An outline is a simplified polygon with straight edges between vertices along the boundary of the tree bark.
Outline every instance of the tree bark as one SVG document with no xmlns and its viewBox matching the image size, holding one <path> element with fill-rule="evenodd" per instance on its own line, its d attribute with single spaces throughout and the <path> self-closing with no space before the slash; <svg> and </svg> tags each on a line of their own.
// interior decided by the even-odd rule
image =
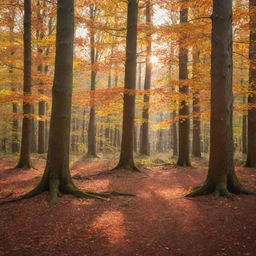
<svg viewBox="0 0 256 256">
<path fill-rule="evenodd" d="M 179 113 L 179 119 L 180 117 L 178 133 L 179 133 L 179 143 L 178 148 L 179 146 L 178 158 L 177 165 L 186 167 L 187 166 L 191 166 L 190 159 L 189 141 L 190 121 L 188 117 L 189 113 L 189 107 L 188 102 L 187 102 L 183 100 L 180 104 Z M 179 79 L 182 83 L 183 81 L 188 79 L 188 49 L 187 49 L 182 46 L 180 46 L 179 59 Z M 182 8 L 180 12 L 180 23 L 184 23 L 187 22 L 188 18 L 188 9 L 182 6 Z M 179 91 L 182 94 L 188 95 L 189 93 L 189 87 L 186 85 L 180 84 Z"/>
<path fill-rule="evenodd" d="M 248 145 L 247 156 L 246 167 L 252 168 L 256 168 L 256 0 L 249 0 L 250 18 L 250 34 L 249 57 L 250 61 L 249 76 L 249 87 L 250 93 L 248 97 L 248 103 L 249 107 L 248 114 Z"/>
<path fill-rule="evenodd" d="M 126 49 L 125 77 L 125 90 L 131 90 L 132 94 L 127 93 L 127 91 L 124 92 L 123 118 L 121 151 L 119 162 L 116 168 L 126 168 L 130 169 L 135 170 L 137 169 L 134 162 L 133 152 L 134 134 L 134 128 L 135 106 L 135 95 L 133 94 L 136 87 L 136 65 L 137 43 L 137 25 L 138 9 L 138 5 L 137 0 L 128 0 L 127 28 Z"/>
<path fill-rule="evenodd" d="M 45 153 L 45 120 L 43 120 L 45 115 L 45 102 L 43 101 L 39 101 L 38 106 L 38 113 L 41 120 L 38 121 L 38 146 L 37 151 L 40 155 L 41 154 Z M 38 9 L 37 12 L 37 19 L 40 25 L 43 26 L 43 15 L 46 13 L 41 14 L 42 7 L 41 6 L 40 1 L 38 1 L 37 4 Z M 44 68 L 42 63 L 41 60 L 37 68 L 37 69 L 40 74 L 47 73 Z M 39 88 L 38 92 L 43 96 L 44 95 L 44 91 L 43 86 L 44 88 L 44 82 L 41 80 L 39 83 Z M 39 30 L 37 30 L 37 40 L 42 40 L 44 37 L 44 32 Z M 39 44 L 37 50 L 39 59 L 40 58 L 41 58 L 43 53 L 43 49 Z"/>
<path fill-rule="evenodd" d="M 31 152 L 33 153 L 37 153 L 37 138 L 36 133 L 37 129 L 35 120 L 33 119 L 35 118 L 32 118 L 30 124 L 31 122 Z M 34 109 L 34 105 L 31 105 L 31 114 L 34 115 L 35 113 Z"/>
<path fill-rule="evenodd" d="M 55 204 L 60 193 L 72 194 L 81 197 L 103 198 L 98 193 L 90 192 L 85 192 L 79 189 L 73 184 L 70 173 L 69 164 L 70 129 L 71 121 L 72 79 L 73 81 L 73 49 L 74 27 L 74 0 L 58 0 L 57 5 L 57 23 L 56 46 L 55 69 L 53 86 L 52 91 L 52 108 L 50 124 L 49 147 L 47 158 L 46 167 L 42 178 L 40 182 L 33 190 L 21 197 L 12 201 L 29 198 L 45 191 L 49 191 L 51 204 Z"/>
<path fill-rule="evenodd" d="M 146 93 L 144 95 L 144 105 L 142 113 L 142 120 L 143 120 L 141 128 L 141 139 L 140 150 L 140 154 L 146 155 L 150 155 L 149 131 L 149 106 L 150 96 L 149 94 L 151 86 L 151 82 L 152 64 L 151 62 L 152 48 L 151 30 L 149 27 L 148 31 L 149 31 L 146 36 L 147 41 L 146 54 L 147 54 L 146 59 L 145 81 L 144 85 L 144 89 Z M 146 6 L 146 21 L 147 25 L 151 26 L 151 2 L 152 1 L 148 0 Z M 139 73 L 141 74 L 141 69 L 140 67 Z M 140 83 L 140 78 L 139 81 Z"/>
<path fill-rule="evenodd" d="M 200 107 L 199 90 L 196 88 L 194 88 L 193 99 L 193 129 L 192 148 L 192 155 L 195 157 L 201 157 L 201 130 L 200 111 Z M 200 54 L 199 50 L 195 50 L 195 51 L 193 54 L 193 77 L 196 82 L 197 70 L 197 66 L 199 63 L 199 58 Z"/>
<path fill-rule="evenodd" d="M 16 103 L 12 103 L 12 111 L 14 115 L 12 122 L 12 138 L 11 147 L 12 153 L 17 153 L 19 152 L 18 135 L 18 124 L 17 115 L 16 117 L 18 110 L 18 104 Z M 14 42 L 14 28 L 15 24 L 14 23 L 16 14 L 15 9 L 16 8 L 11 8 L 10 11 L 11 23 L 10 21 L 9 31 L 10 37 L 9 35 L 10 46 L 11 44 L 10 58 L 14 58 L 13 57 L 15 53 L 13 42 Z M 10 85 L 11 87 L 13 92 L 16 92 L 16 88 L 14 86 L 14 71 L 12 67 L 9 68 L 10 82 L 11 80 Z"/>
<path fill-rule="evenodd" d="M 174 110 L 172 114 L 173 116 L 174 121 L 172 125 L 172 139 L 173 141 L 172 146 L 173 152 L 173 156 L 178 156 L 178 143 L 177 128 L 177 124 L 175 120 L 176 116 L 176 110 Z"/>
<path fill-rule="evenodd" d="M 233 106 L 232 81 L 232 72 L 233 68 L 232 57 L 232 0 L 214 0 L 213 3 L 212 26 L 212 35 L 211 66 L 211 93 L 210 146 L 210 156 L 208 174 L 204 185 L 187 196 L 193 196 L 207 194 L 213 192 L 215 197 L 224 196 L 231 197 L 231 192 L 237 194 L 244 193 L 248 194 L 249 193 L 240 183 L 235 173 L 233 157 L 234 153 L 233 142 L 232 119 Z"/>
<path fill-rule="evenodd" d="M 31 80 L 31 63 L 32 59 L 31 44 L 31 0 L 24 0 L 24 33 L 23 37 L 24 45 L 24 76 L 23 93 L 24 97 L 23 106 L 23 110 L 22 131 L 21 148 L 20 157 L 16 168 L 25 168 L 23 169 L 31 168 L 30 152 L 31 146 L 31 121 L 29 116 L 31 113 L 31 104 L 27 101 L 26 97 L 29 97 L 31 94 L 32 81 Z"/>
<path fill-rule="evenodd" d="M 242 120 L 242 152 L 243 154 L 247 154 L 247 147 L 248 149 L 247 142 L 247 117 L 246 113 L 243 113 Z M 246 104 L 246 97 L 244 94 L 243 99 L 243 104 Z"/>
<path fill-rule="evenodd" d="M 134 129 L 134 152 L 137 153 L 138 152 L 137 141 L 137 127 L 135 124 Z"/>
<path fill-rule="evenodd" d="M 97 73 L 95 69 L 96 56 L 95 41 L 95 35 L 92 28 L 91 29 L 90 33 L 91 61 L 91 86 L 90 105 L 91 103 L 89 119 L 88 132 L 88 148 L 86 157 L 97 157 L 96 148 L 96 123 L 95 102 L 95 97 L 96 81 L 96 77 Z M 95 6 L 90 6 L 90 21 L 93 22 L 95 18 Z"/>
</svg>

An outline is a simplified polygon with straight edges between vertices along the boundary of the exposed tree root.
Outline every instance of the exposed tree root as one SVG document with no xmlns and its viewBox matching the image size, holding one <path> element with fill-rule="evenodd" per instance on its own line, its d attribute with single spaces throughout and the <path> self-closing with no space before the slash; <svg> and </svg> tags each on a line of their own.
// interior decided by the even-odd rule
<svg viewBox="0 0 256 256">
<path fill-rule="evenodd" d="M 204 195 L 211 193 L 207 187 L 206 186 L 203 186 L 196 188 L 190 193 L 185 195 L 184 197 L 192 197 Z"/>
<path fill-rule="evenodd" d="M 214 198 L 217 199 L 221 196 L 227 197 L 228 198 L 232 200 L 234 200 L 235 197 L 234 194 L 256 195 L 256 193 L 254 192 L 252 192 L 243 187 L 240 183 L 236 183 L 238 184 L 233 184 L 232 188 L 229 188 L 229 189 L 225 186 L 215 186 L 215 189 L 212 185 L 206 184 L 200 187 L 195 187 L 192 191 L 192 192 L 184 196 L 185 197 L 193 197 L 211 194 L 212 193 L 214 194 Z"/>
<path fill-rule="evenodd" d="M 66 194 L 70 194 L 77 197 L 82 198 L 92 198 L 102 200 L 107 200 L 112 197 L 115 196 L 136 196 L 133 194 L 116 192 L 114 191 L 110 191 L 98 193 L 97 192 L 85 191 L 81 190 L 78 188 L 72 183 L 68 183 L 63 189 L 63 191 L 60 191 L 59 187 L 59 180 L 52 180 L 49 185 L 49 189 L 45 189 L 45 187 L 40 184 L 34 189 L 26 194 L 16 198 L 1 202 L 0 205 L 19 201 L 24 199 L 28 199 L 38 195 L 46 191 L 50 192 L 49 193 L 49 204 L 52 205 L 56 204 L 61 193 Z"/>
<path fill-rule="evenodd" d="M 95 177 L 103 176 L 107 175 L 111 175 L 116 173 L 116 171 L 120 171 L 122 169 L 131 170 L 129 171 L 137 172 L 141 172 L 141 170 L 135 166 L 131 167 L 130 167 L 117 166 L 112 169 L 99 172 L 90 175 L 82 176 L 79 174 L 77 174 L 73 176 L 72 175 L 72 179 L 79 180 L 89 180 Z"/>
<path fill-rule="evenodd" d="M 36 187 L 36 188 L 27 193 L 16 198 L 11 199 L 6 201 L 1 202 L 0 205 L 6 204 L 19 201 L 22 200 L 31 198 L 36 196 L 44 192 L 44 189 L 39 186 Z"/>
</svg>

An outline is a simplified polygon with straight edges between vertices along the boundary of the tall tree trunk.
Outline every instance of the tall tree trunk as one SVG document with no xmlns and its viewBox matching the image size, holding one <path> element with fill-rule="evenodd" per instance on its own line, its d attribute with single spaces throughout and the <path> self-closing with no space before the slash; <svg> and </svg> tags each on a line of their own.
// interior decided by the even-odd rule
<svg viewBox="0 0 256 256">
<path fill-rule="evenodd" d="M 190 121 L 188 117 L 189 113 L 189 107 L 188 102 L 187 102 L 183 100 L 180 104 L 179 113 L 179 119 L 180 117 L 179 126 L 179 131 L 178 129 L 179 135 L 179 148 L 177 165 L 180 166 L 191 166 L 190 159 L 189 141 Z M 188 95 L 189 93 L 189 88 L 187 85 L 183 85 L 184 80 L 188 80 L 188 49 L 184 48 L 184 46 L 180 46 L 179 59 L 179 79 L 181 83 L 179 88 L 179 92 L 182 94 Z M 188 18 L 188 9 L 183 7 L 182 5 L 180 12 L 180 22 L 181 24 L 187 22 Z M 183 0 L 184 3 L 187 0 Z"/>
<path fill-rule="evenodd" d="M 12 153 L 17 153 L 19 152 L 18 135 L 18 124 L 17 115 L 16 117 L 18 110 L 18 104 L 16 103 L 12 103 L 12 111 L 14 116 L 12 122 L 12 140 L 11 145 Z M 11 46 L 10 57 L 12 59 L 15 53 L 13 42 L 14 42 L 14 28 L 15 24 L 14 23 L 16 14 L 15 12 L 15 8 L 11 8 L 10 11 L 11 23 L 10 21 L 9 31 L 10 35 L 9 37 Z M 14 86 L 14 71 L 12 67 L 9 68 L 10 81 L 10 85 L 12 89 L 13 93 L 14 91 L 15 93 L 16 89 Z"/>
<path fill-rule="evenodd" d="M 85 140 L 86 142 L 85 137 L 86 126 L 85 122 L 86 124 L 85 119 L 86 109 L 84 109 L 83 111 L 83 115 L 82 119 L 83 117 L 82 122 L 82 132 L 81 136 L 82 140 L 82 144 L 85 145 Z"/>
<path fill-rule="evenodd" d="M 103 145 L 104 147 L 103 140 L 104 135 L 103 137 L 104 132 L 104 128 L 102 124 L 100 127 L 100 134 L 99 138 L 100 136 L 99 147 L 99 151 L 102 152 L 103 150 Z"/>
<path fill-rule="evenodd" d="M 12 122 L 12 143 L 11 147 L 12 149 L 12 153 L 18 153 L 19 151 L 18 134 L 18 127 L 19 127 L 17 118 L 15 116 L 14 119 Z M 18 111 L 18 105 L 17 103 L 13 103 L 12 106 L 12 110 L 14 115 L 16 115 Z"/>
<path fill-rule="evenodd" d="M 16 168 L 31 168 L 30 152 L 31 146 L 31 121 L 29 116 L 31 113 L 31 106 L 28 102 L 26 98 L 31 95 L 31 88 L 32 84 L 31 77 L 31 59 L 32 61 L 31 54 L 32 56 L 31 49 L 31 0 L 24 0 L 24 33 L 23 37 L 24 43 L 24 79 L 23 90 L 24 94 L 23 109 L 22 132 L 21 147 L 20 157 Z"/>
<path fill-rule="evenodd" d="M 137 153 L 138 152 L 137 143 L 137 127 L 135 124 L 134 129 L 134 152 Z"/>
<path fill-rule="evenodd" d="M 73 152 L 74 154 L 75 150 L 75 118 L 70 119 L 72 120 L 71 123 L 71 128 L 72 132 L 71 139 L 71 152 Z"/>
<path fill-rule="evenodd" d="M 256 0 L 249 0 L 250 6 L 250 34 L 249 57 L 250 61 L 249 78 L 249 86 L 250 94 L 248 97 L 248 104 L 250 109 L 248 111 L 248 145 L 247 156 L 246 167 L 256 168 Z"/>
<path fill-rule="evenodd" d="M 48 151 L 49 133 L 49 122 L 46 118 L 45 125 L 45 149 L 46 153 Z M 46 114 L 47 112 L 48 114 L 48 110 L 49 106 L 47 102 L 45 105 Z"/>
<path fill-rule="evenodd" d="M 38 153 L 41 154 L 45 153 L 45 120 L 42 120 L 38 121 Z M 45 102 L 41 101 L 39 103 L 39 117 L 43 119 L 44 119 L 45 113 Z M 40 94 L 44 94 L 43 90 L 41 90 Z"/>
<path fill-rule="evenodd" d="M 146 94 L 144 94 L 144 105 L 142 113 L 142 119 L 143 121 L 141 129 L 141 136 L 140 153 L 146 155 L 150 155 L 149 133 L 149 104 L 150 98 L 149 94 L 151 86 L 151 81 L 152 65 L 151 61 L 152 49 L 151 43 L 152 45 L 151 34 L 151 30 L 149 27 L 148 32 L 146 37 L 147 41 L 146 54 L 147 52 L 146 61 L 145 79 L 144 88 Z M 147 25 L 151 25 L 151 2 L 152 1 L 148 0 L 146 6 L 146 19 Z M 140 72 L 141 74 L 141 69 Z"/>
<path fill-rule="evenodd" d="M 37 187 L 20 198 L 28 198 L 34 196 L 47 190 L 50 194 L 50 203 L 56 203 L 58 195 L 61 193 L 66 193 L 78 196 L 91 197 L 99 197 L 97 193 L 85 192 L 80 190 L 73 184 L 70 173 L 69 164 L 70 129 L 71 119 L 72 82 L 73 76 L 73 49 L 74 27 L 74 0 L 58 0 L 57 5 L 57 23 L 56 46 L 55 69 L 52 93 L 52 108 L 50 126 L 49 148 L 47 158 L 46 167 L 42 178 Z"/>
<path fill-rule="evenodd" d="M 37 153 L 37 138 L 36 129 L 37 131 L 36 123 L 34 119 L 35 118 L 31 119 L 31 152 L 36 153 Z M 34 114 L 35 112 L 34 109 L 34 105 L 31 105 L 31 114 L 35 115 Z"/>
<path fill-rule="evenodd" d="M 206 194 L 213 192 L 216 197 L 223 196 L 231 196 L 230 192 L 239 194 L 240 193 L 250 193 L 244 188 L 243 188 L 235 174 L 233 156 L 234 152 L 233 143 L 232 118 L 233 107 L 232 104 L 233 100 L 232 89 L 232 71 L 233 67 L 232 60 L 232 0 L 214 0 L 213 3 L 212 26 L 212 35 L 211 66 L 211 93 L 210 146 L 210 156 L 208 174 L 204 185 L 190 194 L 188 195 L 191 196 Z"/>
<path fill-rule="evenodd" d="M 243 113 L 242 120 L 242 152 L 243 154 L 247 154 L 247 117 L 246 113 Z M 243 95 L 243 104 L 246 104 L 246 97 L 247 96 Z"/>
<path fill-rule="evenodd" d="M 91 29 L 90 33 L 91 61 L 91 86 L 90 105 L 91 103 L 89 120 L 88 131 L 88 144 L 87 157 L 97 157 L 96 148 L 96 124 L 95 103 L 95 99 L 96 79 L 96 73 L 97 75 L 95 68 L 96 57 L 95 42 L 95 35 L 92 28 Z M 91 22 L 93 22 L 95 18 L 95 7 L 91 5 L 90 10 L 90 18 Z"/>
<path fill-rule="evenodd" d="M 192 155 L 195 157 L 201 157 L 201 130 L 200 111 L 200 107 L 199 90 L 196 88 L 194 88 L 193 99 L 193 130 L 192 149 Z M 199 58 L 200 54 L 199 50 L 196 49 L 194 53 L 193 54 L 193 77 L 195 81 L 197 80 L 198 70 L 197 66 L 199 63 Z"/>
<path fill-rule="evenodd" d="M 161 127 L 157 133 L 157 152 L 162 153 L 163 151 L 163 129 L 162 131 Z M 161 111 L 160 116 L 160 122 L 162 122 L 163 118 L 163 114 Z"/>
<path fill-rule="evenodd" d="M 133 92 L 136 88 L 136 65 L 137 43 L 137 28 L 138 8 L 138 4 L 137 0 L 128 0 L 127 28 L 126 49 L 125 77 L 125 90 L 132 90 Z M 135 106 L 135 94 L 130 94 L 125 91 L 124 94 L 123 119 L 121 151 L 119 162 L 116 168 L 127 168 L 135 170 L 136 169 L 133 156 L 134 128 Z"/>
<path fill-rule="evenodd" d="M 43 101 L 39 101 L 38 106 L 38 113 L 41 120 L 38 121 L 38 147 L 37 151 L 40 155 L 41 154 L 45 153 L 45 120 L 43 120 L 45 113 L 45 102 Z M 44 35 L 43 31 L 38 29 L 36 33 L 37 39 L 39 42 L 37 49 L 39 59 L 42 59 L 43 49 L 40 45 L 40 41 L 43 39 Z M 42 7 L 40 1 L 37 1 L 37 21 L 42 27 L 43 25 L 43 17 L 41 17 L 45 14 L 43 9 L 43 14 L 41 14 Z M 44 88 L 43 90 L 44 83 L 42 79 L 39 83 L 39 87 L 38 92 L 39 94 L 44 95 Z M 39 66 L 38 64 L 37 70 L 40 75 L 42 75 L 44 71 L 44 69 L 42 61 L 40 61 Z"/>
<path fill-rule="evenodd" d="M 175 118 L 176 120 L 176 110 L 173 111 L 173 115 L 174 123 L 172 125 L 172 135 L 173 143 L 172 147 L 173 151 L 173 156 L 178 156 L 178 139 L 177 128 L 177 124 Z"/>
</svg>

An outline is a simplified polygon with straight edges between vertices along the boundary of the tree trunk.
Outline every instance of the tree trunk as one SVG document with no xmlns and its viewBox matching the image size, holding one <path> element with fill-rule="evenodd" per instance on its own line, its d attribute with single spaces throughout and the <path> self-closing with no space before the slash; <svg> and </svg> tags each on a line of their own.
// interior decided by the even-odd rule
<svg viewBox="0 0 256 256">
<path fill-rule="evenodd" d="M 48 151 L 49 133 L 49 122 L 46 118 L 45 125 L 45 149 L 46 153 Z M 48 110 L 49 106 L 47 102 L 45 105 L 46 113 L 48 113 Z"/>
<path fill-rule="evenodd" d="M 247 117 L 246 113 L 243 113 L 242 120 L 242 152 L 243 154 L 247 154 Z M 243 104 L 246 104 L 246 97 L 244 94 L 243 99 Z"/>
<path fill-rule="evenodd" d="M 73 152 L 74 154 L 75 150 L 75 118 L 72 118 L 71 125 L 72 134 L 71 137 L 71 152 Z"/>
<path fill-rule="evenodd" d="M 137 26 L 138 8 L 138 4 L 137 0 L 129 0 L 128 3 L 127 26 L 126 51 L 125 76 L 125 90 L 129 90 L 131 90 L 133 93 L 136 88 L 136 65 L 137 43 Z M 135 95 L 133 94 L 129 94 L 125 91 L 124 94 L 123 119 L 121 150 L 120 159 L 117 168 L 127 168 L 135 170 L 136 169 L 133 156 L 134 128 L 135 106 Z"/>
<path fill-rule="evenodd" d="M 179 126 L 179 131 L 178 129 L 179 135 L 179 148 L 177 165 L 180 166 L 191 166 L 190 159 L 189 144 L 189 140 L 190 122 L 188 117 L 189 113 L 189 107 L 188 102 L 187 102 L 183 100 L 180 104 L 179 113 L 179 119 L 180 117 Z M 179 59 L 179 79 L 181 82 L 179 89 L 179 93 L 187 95 L 189 94 L 189 87 L 186 85 L 184 85 L 181 83 L 188 79 L 188 51 L 184 46 L 180 46 Z M 182 10 L 180 12 L 180 23 L 184 23 L 187 22 L 188 18 L 188 9 L 187 9 L 182 6 Z"/>
<path fill-rule="evenodd" d="M 20 157 L 16 168 L 31 168 L 30 152 L 31 146 L 31 121 L 29 116 L 31 113 L 31 105 L 27 101 L 26 97 L 31 96 L 31 88 L 32 84 L 31 77 L 31 59 L 32 61 L 31 54 L 32 56 L 31 47 L 31 0 L 24 0 L 24 33 L 23 37 L 24 43 L 24 74 L 23 95 L 24 93 L 23 110 L 22 131 L 21 148 Z"/>
<path fill-rule="evenodd" d="M 147 41 L 146 54 L 147 54 L 146 59 L 145 81 L 144 85 L 144 89 L 146 93 L 145 95 L 144 93 L 144 105 L 142 113 L 142 118 L 143 122 L 141 128 L 141 136 L 140 153 L 144 155 L 150 155 L 149 133 L 149 104 L 150 98 L 149 94 L 151 86 L 151 81 L 152 65 L 151 61 L 152 49 L 151 43 L 152 45 L 151 34 L 151 30 L 149 27 L 148 32 L 146 37 Z M 147 25 L 151 25 L 151 1 L 149 0 L 147 1 L 146 10 L 146 19 Z M 139 70 L 139 71 L 141 75 L 141 70 Z"/>
<path fill-rule="evenodd" d="M 137 153 L 138 152 L 137 143 L 137 127 L 135 124 L 134 129 L 134 152 Z"/>
<path fill-rule="evenodd" d="M 192 196 L 206 194 L 213 192 L 216 197 L 223 196 L 231 196 L 230 192 L 239 194 L 240 193 L 250 193 L 244 188 L 243 188 L 235 174 L 233 156 L 234 152 L 233 143 L 232 118 L 233 103 L 232 86 L 232 71 L 233 67 L 232 60 L 232 0 L 213 0 L 212 29 L 211 72 L 211 113 L 210 126 L 210 156 L 208 174 L 204 185 L 187 196 Z"/>
<path fill-rule="evenodd" d="M 31 122 L 31 152 L 33 153 L 37 153 L 37 138 L 36 129 L 37 131 L 36 123 L 34 119 L 35 118 L 32 118 L 30 124 Z M 35 115 L 34 114 L 35 112 L 34 109 L 34 105 L 31 105 L 31 114 Z"/>
<path fill-rule="evenodd" d="M 194 88 L 193 99 L 193 130 L 192 149 L 192 155 L 195 157 L 201 157 L 201 130 L 200 111 L 200 107 L 199 90 L 196 88 Z M 193 55 L 193 77 L 195 81 L 197 80 L 197 76 L 198 70 L 197 66 L 199 63 L 199 58 L 200 54 L 199 50 L 195 50 L 194 54 Z"/>
<path fill-rule="evenodd" d="M 15 118 L 12 122 L 12 153 L 17 153 L 19 152 L 18 135 L 18 127 L 19 127 L 17 118 L 15 117 L 13 118 Z M 12 106 L 12 108 L 14 115 L 17 114 L 18 110 L 18 105 L 17 103 L 13 103 Z"/>
<path fill-rule="evenodd" d="M 157 151 L 158 153 L 162 153 L 163 151 L 163 131 L 161 128 L 157 131 L 156 135 L 157 133 Z M 160 122 L 162 122 L 163 118 L 163 114 L 161 111 L 160 116 Z"/>
<path fill-rule="evenodd" d="M 248 97 L 248 103 L 249 107 L 248 114 L 248 145 L 247 156 L 246 167 L 252 168 L 256 168 L 256 10 L 256 0 L 250 0 L 250 34 L 249 57 L 250 61 L 249 78 L 249 87 L 250 93 Z"/>
<path fill-rule="evenodd" d="M 45 120 L 43 120 L 45 113 L 45 102 L 43 101 L 39 101 L 38 106 L 38 113 L 41 120 L 38 121 L 38 147 L 37 151 L 40 155 L 41 154 L 45 153 Z M 44 11 L 43 9 L 43 14 L 41 14 L 42 6 L 41 8 L 40 1 L 38 1 L 37 4 L 38 9 L 37 12 L 37 20 L 42 27 L 43 25 L 43 15 L 45 15 Z M 40 89 L 38 90 L 39 94 L 44 95 L 44 88 L 43 90 L 44 83 L 42 79 L 39 83 L 39 87 Z M 42 75 L 44 71 L 43 64 L 41 60 L 37 68 L 39 74 Z M 44 32 L 41 30 L 37 30 L 37 40 L 42 40 L 44 36 Z M 39 60 L 42 56 L 43 52 L 43 50 L 39 43 L 37 49 Z"/>
<path fill-rule="evenodd" d="M 173 115 L 174 123 L 172 125 L 172 129 L 173 143 L 172 147 L 173 151 L 173 156 L 177 156 L 178 154 L 178 143 L 177 128 L 177 124 L 175 118 L 176 120 L 176 110 L 173 111 Z"/>
<path fill-rule="evenodd" d="M 95 37 L 92 27 L 90 32 L 91 62 L 91 88 L 90 103 L 91 107 L 90 108 L 90 112 L 88 130 L 88 145 L 87 156 L 85 157 L 97 157 L 96 148 L 96 124 L 95 103 L 95 99 L 96 79 L 96 73 L 97 75 L 95 68 L 96 57 L 95 42 Z M 93 22 L 95 18 L 95 7 L 91 5 L 90 10 L 90 20 Z"/>
<path fill-rule="evenodd" d="M 18 110 L 18 104 L 16 103 L 12 103 L 12 110 L 14 117 L 13 116 L 12 127 L 12 140 L 11 145 L 12 153 L 17 153 L 19 152 L 18 135 L 18 124 L 17 115 L 16 117 Z M 12 47 L 11 48 L 10 54 L 10 58 L 14 58 L 13 57 L 15 53 L 13 42 L 14 42 L 14 23 L 16 14 L 14 8 L 11 8 L 10 11 L 11 21 L 9 29 L 10 35 L 10 43 Z M 14 86 L 14 79 L 13 81 L 14 75 L 14 71 L 12 67 L 9 68 L 10 82 L 11 80 L 10 85 L 11 87 L 13 92 L 16 92 L 16 88 Z"/>
<path fill-rule="evenodd" d="M 96 193 L 82 191 L 73 184 L 70 173 L 69 164 L 70 129 L 71 119 L 72 82 L 73 78 L 73 49 L 74 27 L 74 1 L 70 0 L 58 0 L 57 5 L 57 23 L 56 46 L 55 69 L 52 93 L 52 108 L 50 125 L 49 146 L 45 171 L 41 180 L 37 187 L 30 192 L 15 200 L 17 200 L 31 197 L 48 190 L 50 194 L 50 203 L 53 204 L 57 202 L 57 198 L 60 193 L 66 193 L 84 197 L 91 197 L 102 198 Z"/>
<path fill-rule="evenodd" d="M 45 153 L 45 120 L 40 120 L 38 123 L 38 153 L 41 154 Z M 44 118 L 45 114 L 45 102 L 41 101 L 39 103 L 39 116 L 40 118 Z M 43 94 L 43 90 L 41 90 L 41 94 Z"/>
<path fill-rule="evenodd" d="M 100 134 L 99 138 L 100 136 L 99 147 L 100 152 L 104 151 L 103 150 L 103 146 L 104 146 L 103 142 L 103 138 L 104 128 L 102 124 L 100 127 Z"/>
</svg>

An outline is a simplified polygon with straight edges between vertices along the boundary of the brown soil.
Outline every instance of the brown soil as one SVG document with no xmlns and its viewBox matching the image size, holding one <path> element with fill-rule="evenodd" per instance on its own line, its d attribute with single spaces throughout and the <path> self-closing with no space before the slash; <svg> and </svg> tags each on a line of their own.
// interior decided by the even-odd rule
<svg viewBox="0 0 256 256">
<path fill-rule="evenodd" d="M 142 169 L 142 173 L 134 173 L 122 170 L 111 175 L 95 177 L 90 180 L 75 180 L 76 184 L 81 188 L 94 191 L 115 191 L 136 194 L 136 197 L 116 197 L 107 201 L 84 199 L 78 199 L 68 195 L 61 196 L 57 205 L 53 206 L 48 205 L 46 193 L 30 199 L 0 206 L 0 255 L 9 256 L 139 256 L 215 256 L 225 255 L 232 256 L 248 255 L 256 256 L 256 196 L 237 196 L 235 202 L 223 197 L 215 201 L 212 195 L 189 199 L 181 198 L 193 186 L 200 185 L 204 181 L 207 169 L 202 162 L 194 162 L 194 168 L 176 168 L 172 166 L 161 165 Z M 30 190 L 39 181 L 42 174 L 44 164 L 39 162 L 36 166 L 37 170 L 10 170 L 14 165 L 13 161 L 0 158 L 0 197 L 1 201 L 16 197 Z M 112 162 L 78 163 L 72 170 L 72 175 L 78 174 L 84 176 L 113 166 Z M 249 189 L 256 190 L 256 170 L 237 167 L 237 174 Z"/>
</svg>

